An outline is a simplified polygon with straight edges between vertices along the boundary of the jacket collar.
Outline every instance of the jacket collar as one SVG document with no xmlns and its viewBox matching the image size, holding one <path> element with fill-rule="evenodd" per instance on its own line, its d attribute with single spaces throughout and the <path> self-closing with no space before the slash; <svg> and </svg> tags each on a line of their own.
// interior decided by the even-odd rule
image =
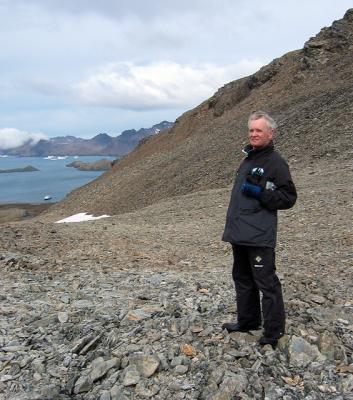
<svg viewBox="0 0 353 400">
<path fill-rule="evenodd" d="M 272 141 L 268 144 L 269 145 L 256 149 L 254 149 L 250 144 L 246 145 L 242 151 L 242 152 L 246 154 L 246 157 L 254 157 L 260 154 L 265 154 L 270 152 L 274 150 L 274 145 Z"/>
</svg>

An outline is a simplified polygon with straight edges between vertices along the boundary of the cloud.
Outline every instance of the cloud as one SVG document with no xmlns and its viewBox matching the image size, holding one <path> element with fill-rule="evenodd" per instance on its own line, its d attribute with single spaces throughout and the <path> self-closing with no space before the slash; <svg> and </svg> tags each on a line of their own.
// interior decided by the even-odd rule
<svg viewBox="0 0 353 400">
<path fill-rule="evenodd" d="M 252 73 L 262 66 L 262 62 L 256 61 L 243 60 L 233 65 L 221 66 L 212 64 L 184 65 L 174 62 L 157 62 L 145 65 L 138 65 L 131 63 L 112 63 L 97 71 L 87 78 L 74 86 L 74 90 L 79 101 L 88 105 L 106 107 L 114 107 L 139 111 L 186 107 L 194 106 L 208 98 L 221 86 L 230 81 Z"/>
<path fill-rule="evenodd" d="M 191 2 L 188 0 L 180 0 L 176 2 L 173 0 L 156 0 L 152 2 L 144 2 L 140 0 L 105 0 L 101 3 L 96 0 L 36 0 L 2 0 L 0 3 L 8 7 L 13 7 L 14 5 L 18 7 L 38 7 L 38 9 L 44 9 L 54 13 L 60 12 L 64 14 L 97 14 L 107 16 L 111 18 L 119 19 L 123 18 L 127 15 L 142 15 L 148 18 L 151 18 L 157 15 L 169 16 L 178 13 L 184 14 L 188 12 L 200 13 L 201 12 L 205 14 L 233 6 L 232 0 L 219 0 L 216 2 L 213 0 L 194 0 Z M 243 0 L 238 0 L 237 5 L 240 3 L 247 3 Z M 262 0 L 254 0 L 258 3 Z"/>
<path fill-rule="evenodd" d="M 23 131 L 19 130 L 15 128 L 2 128 L 0 131 L 0 149 L 4 150 L 9 149 L 23 145 L 27 142 L 31 142 L 33 144 L 37 143 L 40 139 L 48 139 L 47 136 L 42 133 L 35 133 Z"/>
</svg>

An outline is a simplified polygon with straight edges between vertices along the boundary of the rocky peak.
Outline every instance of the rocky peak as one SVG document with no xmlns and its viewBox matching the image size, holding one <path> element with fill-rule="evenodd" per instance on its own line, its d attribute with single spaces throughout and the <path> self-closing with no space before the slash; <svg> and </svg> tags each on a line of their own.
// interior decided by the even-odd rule
<svg viewBox="0 0 353 400">
<path fill-rule="evenodd" d="M 343 18 L 334 22 L 330 27 L 323 28 L 316 36 L 311 38 L 305 43 L 303 51 L 305 57 L 307 57 L 308 65 L 313 66 L 316 64 L 326 64 L 334 53 L 342 53 L 342 55 L 349 53 L 352 54 L 353 44 L 353 9 L 349 9 L 345 14 Z"/>
<path fill-rule="evenodd" d="M 107 134 L 105 133 L 101 133 L 90 139 L 93 141 L 98 144 L 103 145 L 107 145 L 112 142 L 112 138 Z"/>
</svg>

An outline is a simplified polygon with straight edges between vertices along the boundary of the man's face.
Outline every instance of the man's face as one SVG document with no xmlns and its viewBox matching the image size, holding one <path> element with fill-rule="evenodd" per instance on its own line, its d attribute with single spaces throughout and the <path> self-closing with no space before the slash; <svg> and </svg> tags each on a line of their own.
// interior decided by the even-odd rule
<svg viewBox="0 0 353 400">
<path fill-rule="evenodd" d="M 260 119 L 250 121 L 248 133 L 249 141 L 250 145 L 254 148 L 259 148 L 263 147 L 267 145 L 272 141 L 273 135 L 273 130 L 268 127 L 267 121 L 263 118 L 258 118 Z"/>
</svg>

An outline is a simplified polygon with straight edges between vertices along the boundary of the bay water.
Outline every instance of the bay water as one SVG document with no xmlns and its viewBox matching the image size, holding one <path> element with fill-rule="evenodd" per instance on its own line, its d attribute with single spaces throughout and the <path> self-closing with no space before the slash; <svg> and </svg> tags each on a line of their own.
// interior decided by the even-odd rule
<svg viewBox="0 0 353 400">
<path fill-rule="evenodd" d="M 40 203 L 44 202 L 45 195 L 51 197 L 50 202 L 57 202 L 64 198 L 68 193 L 74 189 L 84 185 L 101 175 L 105 171 L 80 171 L 71 167 L 66 167 L 67 164 L 73 161 L 93 162 L 103 158 L 113 160 L 113 158 L 98 156 L 67 157 L 63 158 L 17 157 L 9 156 L 7 157 L 0 157 L 0 170 L 7 169 L 23 168 L 30 165 L 38 169 L 40 171 L 24 172 L 0 173 L 0 204 L 11 203 Z"/>
</svg>

